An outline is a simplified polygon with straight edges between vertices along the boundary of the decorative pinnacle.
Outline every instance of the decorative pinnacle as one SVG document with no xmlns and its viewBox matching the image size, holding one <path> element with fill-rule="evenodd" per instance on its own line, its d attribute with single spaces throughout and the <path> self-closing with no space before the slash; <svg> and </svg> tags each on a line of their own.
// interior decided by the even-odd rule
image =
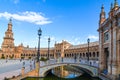
<svg viewBox="0 0 120 80">
<path fill-rule="evenodd" d="M 114 3 L 114 7 L 118 7 L 119 6 L 117 0 L 115 0 Z"/>
<path fill-rule="evenodd" d="M 10 17 L 9 22 L 9 24 L 12 24 L 12 17 Z"/>
<path fill-rule="evenodd" d="M 102 3 L 101 12 L 104 12 L 104 5 Z"/>
</svg>

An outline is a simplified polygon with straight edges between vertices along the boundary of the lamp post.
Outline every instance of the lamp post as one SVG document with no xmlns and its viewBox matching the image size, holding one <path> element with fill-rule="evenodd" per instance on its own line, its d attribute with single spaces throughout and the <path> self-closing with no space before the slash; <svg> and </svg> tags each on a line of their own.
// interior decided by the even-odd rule
<svg viewBox="0 0 120 80">
<path fill-rule="evenodd" d="M 38 78 L 39 76 L 39 72 L 40 68 L 39 70 L 40 64 L 39 60 L 40 54 L 40 37 L 42 33 L 41 27 L 40 29 L 39 27 L 38 34 L 38 39 L 39 37 L 38 44 L 38 48 L 37 55 L 36 68 L 36 73 L 35 73 Z"/>
<path fill-rule="evenodd" d="M 50 42 L 50 36 L 48 39 L 48 61 L 49 59 L 49 54 Z"/>
<path fill-rule="evenodd" d="M 40 52 L 40 36 L 42 35 L 42 31 L 41 28 L 39 28 L 38 33 L 38 38 L 39 38 L 38 42 L 38 46 L 37 57 L 37 62 L 39 62 Z"/>
<path fill-rule="evenodd" d="M 87 39 L 88 45 L 88 55 L 87 53 L 88 60 L 87 58 L 88 61 L 88 65 L 89 63 L 89 47 L 90 39 L 89 38 Z"/>
</svg>

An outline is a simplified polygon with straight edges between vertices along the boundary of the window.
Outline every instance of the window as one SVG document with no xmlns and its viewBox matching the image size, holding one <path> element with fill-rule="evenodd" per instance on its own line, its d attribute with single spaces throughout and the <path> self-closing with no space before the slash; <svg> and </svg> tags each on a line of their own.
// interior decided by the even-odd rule
<svg viewBox="0 0 120 80">
<path fill-rule="evenodd" d="M 107 32 L 105 33 L 104 34 L 104 42 L 107 42 L 109 39 L 109 33 Z"/>
<path fill-rule="evenodd" d="M 95 52 L 93 52 L 93 57 L 95 57 Z"/>
<path fill-rule="evenodd" d="M 85 57 L 85 54 L 83 52 L 83 57 Z"/>
<path fill-rule="evenodd" d="M 97 57 L 99 57 L 99 52 L 97 52 Z"/>
<path fill-rule="evenodd" d="M 91 51 L 89 54 L 89 57 L 91 57 Z"/>
</svg>

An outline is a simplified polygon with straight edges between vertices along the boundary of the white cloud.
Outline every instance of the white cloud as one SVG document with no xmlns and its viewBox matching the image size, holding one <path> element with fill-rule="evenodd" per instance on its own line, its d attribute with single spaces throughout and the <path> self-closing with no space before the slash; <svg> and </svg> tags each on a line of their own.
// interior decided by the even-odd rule
<svg viewBox="0 0 120 80">
<path fill-rule="evenodd" d="M 80 37 L 76 37 L 72 36 L 72 37 L 64 39 L 62 40 L 64 40 L 72 44 L 72 45 L 76 45 L 81 44 L 81 40 Z M 60 40 L 60 42 L 61 42 L 61 41 Z"/>
<path fill-rule="evenodd" d="M 99 38 L 99 37 L 94 35 L 90 35 L 87 37 L 94 40 L 98 40 Z"/>
<path fill-rule="evenodd" d="M 74 37 L 69 38 L 71 39 L 66 39 L 67 41 L 74 45 L 84 44 L 87 43 L 87 40 L 89 37 L 90 41 L 91 42 L 98 41 L 99 37 L 94 35 L 89 35 L 86 40 L 86 38 Z"/>
<path fill-rule="evenodd" d="M 40 13 L 25 11 L 27 12 L 24 12 L 16 14 L 12 14 L 7 12 L 1 13 L 0 14 L 0 18 L 3 17 L 7 19 L 9 19 L 11 17 L 16 20 L 23 21 L 36 24 L 37 25 L 43 25 L 48 24 L 53 22 L 51 21 L 47 18 L 43 16 L 44 15 Z"/>
</svg>

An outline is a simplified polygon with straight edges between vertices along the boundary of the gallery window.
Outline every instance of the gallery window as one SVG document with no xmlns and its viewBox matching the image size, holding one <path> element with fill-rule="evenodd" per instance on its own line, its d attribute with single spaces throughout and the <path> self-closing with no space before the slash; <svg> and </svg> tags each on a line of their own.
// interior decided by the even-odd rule
<svg viewBox="0 0 120 80">
<path fill-rule="evenodd" d="M 109 39 L 109 34 L 110 33 L 106 32 L 104 34 L 104 42 L 107 42 Z"/>
</svg>

